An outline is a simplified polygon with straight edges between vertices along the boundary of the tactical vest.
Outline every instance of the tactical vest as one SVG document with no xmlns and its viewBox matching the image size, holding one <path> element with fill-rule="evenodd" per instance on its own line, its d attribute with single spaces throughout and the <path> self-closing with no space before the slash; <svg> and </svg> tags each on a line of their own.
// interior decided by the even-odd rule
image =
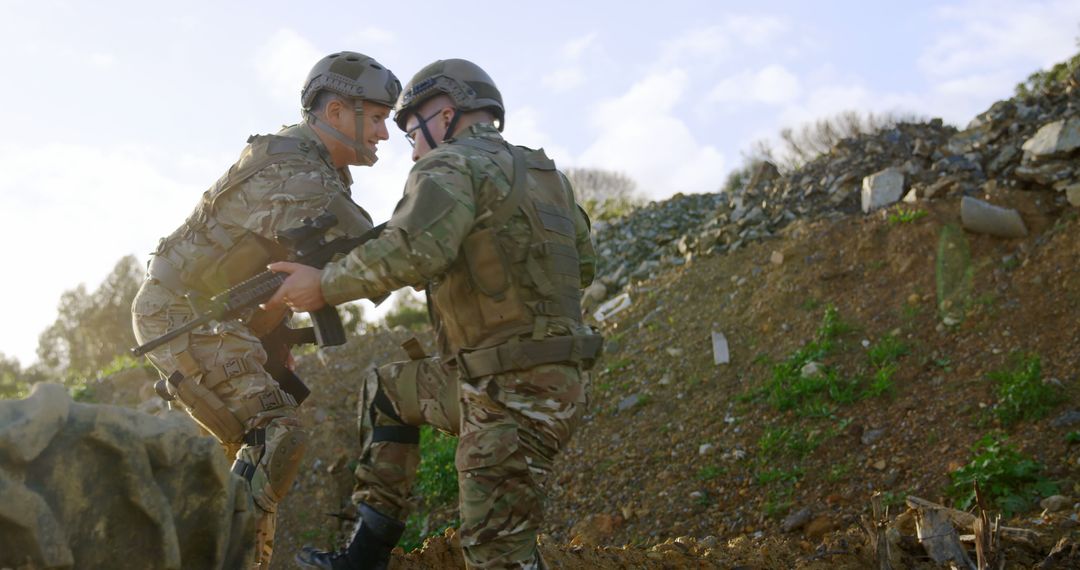
<svg viewBox="0 0 1080 570">
<path fill-rule="evenodd" d="M 576 207 L 571 191 L 552 161 L 542 152 L 508 145 L 504 143 L 481 138 L 467 138 L 452 143 L 467 145 L 489 154 L 514 183 L 507 197 L 479 195 L 477 199 L 478 223 L 463 241 L 461 252 L 442 279 L 430 286 L 429 293 L 433 306 L 432 315 L 444 352 L 448 354 L 496 345 L 527 334 L 538 340 L 543 338 L 550 325 L 561 325 L 562 330 L 575 331 L 581 327 L 580 290 L 581 285 L 580 268 L 573 217 Z"/>
<path fill-rule="evenodd" d="M 178 229 L 160 241 L 148 268 L 149 274 L 175 293 L 182 295 L 192 290 L 205 295 L 217 293 L 263 270 L 268 262 L 285 258 L 286 252 L 268 236 L 263 236 L 234 225 L 228 228 L 215 216 L 215 203 L 270 164 L 292 160 L 301 160 L 312 163 L 312 169 L 328 169 L 315 142 L 301 138 L 276 135 L 251 136 L 239 160 L 204 194 L 195 209 Z M 336 232 L 358 236 L 372 227 L 371 218 L 343 192 L 328 190 L 328 209 L 338 217 Z"/>
</svg>

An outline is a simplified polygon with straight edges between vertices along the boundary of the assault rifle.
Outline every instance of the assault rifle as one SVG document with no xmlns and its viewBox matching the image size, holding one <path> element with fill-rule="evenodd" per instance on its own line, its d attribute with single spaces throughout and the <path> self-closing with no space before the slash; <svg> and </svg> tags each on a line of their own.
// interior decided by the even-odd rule
<svg viewBox="0 0 1080 570">
<path fill-rule="evenodd" d="M 270 299 L 288 275 L 266 270 L 257 274 L 200 304 L 201 312 L 183 325 L 130 350 L 132 356 L 139 357 L 172 340 L 211 322 L 238 318 L 245 310 L 253 308 Z M 358 237 L 343 237 L 327 242 L 325 236 L 327 230 L 337 224 L 337 217 L 328 211 L 313 219 L 305 218 L 300 226 L 285 230 L 275 235 L 275 240 L 290 252 L 287 260 L 321 269 L 338 254 L 345 254 L 362 244 L 378 236 L 386 224 L 381 224 Z M 327 305 L 311 314 L 314 325 L 314 340 L 321 347 L 342 345 L 346 342 L 345 332 L 339 315 L 333 305 Z"/>
</svg>

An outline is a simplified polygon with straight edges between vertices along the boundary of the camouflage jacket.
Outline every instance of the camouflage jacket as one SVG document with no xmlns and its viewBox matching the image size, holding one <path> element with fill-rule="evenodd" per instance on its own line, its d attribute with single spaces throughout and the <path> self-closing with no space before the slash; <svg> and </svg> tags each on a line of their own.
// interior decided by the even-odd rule
<svg viewBox="0 0 1080 570">
<path fill-rule="evenodd" d="M 352 251 L 347 257 L 325 266 L 322 279 L 323 296 L 329 304 L 337 304 L 357 298 L 376 298 L 404 286 L 427 288 L 429 302 L 448 271 L 463 263 L 462 243 L 491 212 L 491 207 L 509 194 L 512 184 L 509 173 L 491 154 L 466 143 L 465 139 L 476 138 L 504 145 L 502 135 L 489 124 L 478 124 L 470 127 L 458 137 L 441 145 L 416 162 L 411 171 L 402 197 L 381 236 Z M 572 226 L 580 269 L 580 288 L 592 282 L 595 265 L 595 255 L 591 240 L 588 220 L 583 211 L 574 207 Z M 522 239 L 526 245 L 530 237 L 529 222 L 519 210 L 505 225 L 512 239 Z M 439 340 L 444 356 L 462 347 L 448 346 L 443 338 Z M 435 307 L 436 333 L 440 333 L 439 321 L 449 318 Z M 503 151 L 501 163 L 508 164 L 510 151 Z M 573 330 L 555 330 L 552 334 L 573 334 Z M 569 193 L 569 185 L 559 172 L 560 177 Z"/>
<path fill-rule="evenodd" d="M 330 231 L 330 237 L 341 235 L 359 235 L 372 227 L 370 216 L 351 200 L 351 179 L 346 169 L 338 170 L 333 166 L 327 149 L 307 123 L 285 127 L 276 136 L 251 138 L 237 163 L 212 187 L 204 194 L 195 210 L 173 234 L 161 241 L 155 255 L 165 260 L 186 288 L 204 293 L 215 293 L 230 285 L 221 273 L 236 270 L 222 265 L 252 265 L 240 271 L 249 275 L 264 268 L 266 261 L 242 248 L 255 241 L 263 245 L 270 243 L 277 232 L 300 225 L 302 218 L 312 217 L 329 210 L 339 217 L 339 225 Z M 268 154 L 278 154 L 270 162 L 239 181 L 235 178 L 250 165 L 269 159 Z M 151 263 L 151 276 L 156 262 Z"/>
</svg>

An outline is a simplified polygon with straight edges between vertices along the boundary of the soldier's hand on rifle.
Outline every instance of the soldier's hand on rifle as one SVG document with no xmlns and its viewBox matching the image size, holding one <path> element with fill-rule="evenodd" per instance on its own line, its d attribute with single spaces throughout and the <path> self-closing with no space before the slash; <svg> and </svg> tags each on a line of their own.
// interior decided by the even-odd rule
<svg viewBox="0 0 1080 570">
<path fill-rule="evenodd" d="M 265 303 L 260 306 L 265 310 L 273 310 L 286 305 L 294 311 L 313 312 L 326 305 L 321 288 L 321 270 L 303 264 L 288 262 L 276 262 L 267 266 L 270 271 L 289 274 L 277 292 Z"/>
</svg>

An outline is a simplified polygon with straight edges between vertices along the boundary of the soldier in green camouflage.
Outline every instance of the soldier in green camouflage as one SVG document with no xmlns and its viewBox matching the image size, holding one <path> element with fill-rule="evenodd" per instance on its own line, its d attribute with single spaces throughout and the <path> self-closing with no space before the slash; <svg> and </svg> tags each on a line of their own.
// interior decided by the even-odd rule
<svg viewBox="0 0 1080 570">
<path fill-rule="evenodd" d="M 175 232 L 161 240 L 148 265 L 147 276 L 133 302 L 133 327 L 140 342 L 159 336 L 191 319 L 202 300 L 260 271 L 273 259 L 280 259 L 274 234 L 301 224 L 301 220 L 330 210 L 340 220 L 329 236 L 359 236 L 372 227 L 370 216 L 351 199 L 349 165 L 373 165 L 378 143 L 389 138 L 385 122 L 401 89 L 395 75 L 371 58 L 354 52 L 339 52 L 321 59 L 310 72 L 301 94 L 304 122 L 283 129 L 275 135 L 251 136 L 238 161 L 203 196 L 195 210 Z M 158 383 L 165 398 L 173 400 L 218 439 L 235 460 L 232 471 L 248 479 L 258 511 L 256 569 L 270 567 L 277 505 L 293 483 L 308 440 L 296 416 L 297 399 L 278 384 L 283 374 L 292 377 L 289 347 L 279 340 L 289 312 L 282 308 L 273 311 L 253 310 L 244 319 L 215 323 L 186 334 L 148 354 L 150 360 L 167 381 Z"/>
<path fill-rule="evenodd" d="M 297 559 L 312 568 L 384 569 L 411 507 L 409 499 L 419 459 L 419 426 L 427 424 L 460 437 L 456 457 L 460 493 L 461 541 L 469 568 L 543 568 L 536 541 L 542 518 L 544 485 L 558 451 L 566 445 L 586 408 L 587 371 L 600 351 L 600 339 L 581 321 L 580 292 L 593 278 L 595 259 L 587 216 L 576 204 L 569 182 L 542 151 L 509 145 L 501 136 L 505 113 L 500 92 L 484 70 L 463 59 L 438 60 L 419 71 L 406 86 L 395 108 L 395 121 L 414 146 L 414 162 L 402 198 L 382 235 L 320 271 L 284 262 L 270 268 L 292 274 L 267 306 L 287 298 L 304 311 L 359 298 L 376 298 L 405 285 L 425 289 L 439 345 L 439 356 L 426 358 L 416 343 L 405 346 L 412 360 L 383 366 L 366 377 L 360 399 L 361 462 L 356 471 L 360 521 L 347 547 L 335 554 L 306 548 Z"/>
</svg>

